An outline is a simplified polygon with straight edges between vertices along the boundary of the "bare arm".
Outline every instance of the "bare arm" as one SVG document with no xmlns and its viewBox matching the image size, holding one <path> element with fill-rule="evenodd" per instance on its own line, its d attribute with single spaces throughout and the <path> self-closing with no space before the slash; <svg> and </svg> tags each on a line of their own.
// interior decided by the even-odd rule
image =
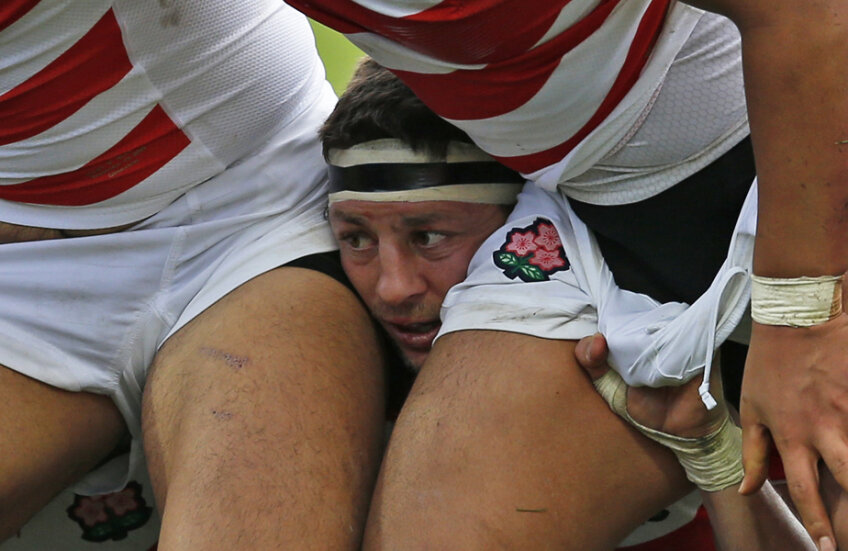
<svg viewBox="0 0 848 551">
<path fill-rule="evenodd" d="M 843 274 L 848 266 L 848 75 L 848 4 L 843 0 L 695 0 L 691 4 L 728 15 L 740 27 L 751 129 L 758 169 L 760 199 L 754 270 L 757 275 L 784 278 Z M 741 414 L 746 472 L 744 491 L 751 492 L 765 479 L 768 440 L 772 437 L 783 459 L 792 496 L 806 527 L 816 540 L 834 535 L 819 493 L 817 462 L 821 457 L 844 489 L 848 486 L 848 319 L 844 314 L 819 326 L 803 328 L 754 324 L 742 393 Z"/>
<path fill-rule="evenodd" d="M 848 58 L 848 4 L 842 0 L 695 0 L 688 3 L 729 16 L 739 28 L 742 36 L 745 82 L 751 128 L 757 162 L 760 193 L 760 213 L 755 270 L 759 275 L 790 276 L 844 273 L 848 267 L 848 241 L 844 238 L 848 229 L 848 74 L 845 63 Z"/>
<path fill-rule="evenodd" d="M 737 482 L 728 486 L 714 491 L 701 490 L 702 499 L 708 510 L 719 548 L 725 551 L 737 550 L 790 551 L 814 549 L 814 545 L 788 507 L 767 482 L 750 496 L 739 495 Z M 697 391 L 699 380 L 695 379 L 680 387 L 652 388 L 628 388 L 625 400 L 627 413 L 639 424 L 651 430 L 663 432 L 667 436 L 697 439 L 714 434 L 728 416 L 727 405 L 722 401 L 711 412 L 704 408 Z M 580 363 L 596 382 L 602 377 L 617 376 L 607 372 L 609 368 L 605 362 L 607 351 L 605 340 L 599 335 L 590 342 L 587 338 L 579 343 L 575 352 Z M 721 398 L 720 380 L 714 380 L 714 396 Z M 739 469 L 726 469 L 732 473 Z"/>
</svg>

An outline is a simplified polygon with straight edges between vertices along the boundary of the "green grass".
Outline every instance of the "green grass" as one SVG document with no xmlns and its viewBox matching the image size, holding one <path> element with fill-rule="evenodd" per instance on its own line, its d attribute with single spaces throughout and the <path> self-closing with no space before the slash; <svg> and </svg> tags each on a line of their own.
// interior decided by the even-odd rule
<svg viewBox="0 0 848 551">
<path fill-rule="evenodd" d="M 319 53 L 324 63 L 327 77 L 337 94 L 341 94 L 352 74 L 358 59 L 365 54 L 351 43 L 341 34 L 317 22 L 310 20 L 314 32 Z"/>
</svg>

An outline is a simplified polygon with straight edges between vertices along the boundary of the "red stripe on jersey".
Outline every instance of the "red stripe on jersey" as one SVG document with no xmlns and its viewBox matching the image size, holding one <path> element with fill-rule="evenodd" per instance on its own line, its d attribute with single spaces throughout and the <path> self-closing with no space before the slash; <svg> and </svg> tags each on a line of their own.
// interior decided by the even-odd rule
<svg viewBox="0 0 848 551">
<path fill-rule="evenodd" d="M 40 2 L 40 0 L 4 0 L 0 7 L 0 31 L 4 30 L 22 17 Z"/>
<path fill-rule="evenodd" d="M 132 66 L 125 49 L 119 26 L 111 9 L 75 44 L 42 70 L 0 97 L 0 120 L 4 121 L 0 129 L 0 146 L 31 137 L 52 127 L 69 117 L 97 95 L 115 85 L 131 70 Z"/>
<path fill-rule="evenodd" d="M 542 45 L 514 57 L 506 62 L 490 64 L 483 68 L 472 70 L 459 70 L 446 74 L 425 74 L 402 71 L 394 71 L 432 110 L 444 117 L 456 120 L 472 120 L 494 117 L 516 109 L 528 101 L 539 91 L 562 61 L 564 55 L 594 33 L 602 25 L 619 1 L 615 0 L 605 3 L 567 30 Z"/>
<path fill-rule="evenodd" d="M 331 9 L 327 6 L 317 7 L 314 2 L 306 0 L 283 0 L 289 5 L 311 18 L 341 33 L 347 34 L 367 32 L 366 28 L 352 22 L 354 20 L 348 14 L 353 7 L 360 8 L 354 4 L 338 2 L 333 7 L 338 9 Z"/>
<path fill-rule="evenodd" d="M 649 6 L 640 23 L 622 69 L 612 87 L 599 107 L 586 124 L 575 134 L 563 143 L 550 149 L 525 156 L 495 158 L 507 166 L 519 172 L 529 173 L 556 163 L 567 155 L 574 147 L 594 130 L 614 109 L 638 79 L 664 22 L 670 0 L 654 0 Z"/>
<path fill-rule="evenodd" d="M 706 510 L 702 505 L 697 511 L 693 520 L 670 533 L 655 539 L 637 545 L 618 548 L 627 551 L 678 551 L 682 550 L 691 551 L 716 551 L 714 536 Z"/>
<path fill-rule="evenodd" d="M 370 10 L 350 0 L 317 3 L 310 0 L 286 0 L 291 4 L 311 17 L 341 32 L 348 33 L 369 32 L 382 36 L 419 53 L 456 64 L 481 64 L 507 60 L 523 53 L 535 45 L 549 29 L 562 10 L 572 0 L 444 0 L 438 4 L 421 12 L 402 18 L 390 17 Z M 503 40 L 504 28 L 510 29 L 510 40 Z M 616 3 L 620 0 L 602 0 L 601 4 Z"/>
<path fill-rule="evenodd" d="M 0 199 L 30 203 L 69 206 L 87 205 L 111 198 L 131 188 L 158 170 L 189 145 L 190 140 L 171 120 L 158 104 L 134 129 L 112 148 L 75 171 L 36 179 L 22 183 L 0 187 Z"/>
</svg>

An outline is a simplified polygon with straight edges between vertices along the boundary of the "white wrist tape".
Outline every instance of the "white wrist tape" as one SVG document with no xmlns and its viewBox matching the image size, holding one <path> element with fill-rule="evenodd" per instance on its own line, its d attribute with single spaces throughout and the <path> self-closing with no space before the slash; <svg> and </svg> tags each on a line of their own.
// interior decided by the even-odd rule
<svg viewBox="0 0 848 551">
<path fill-rule="evenodd" d="M 760 324 L 796 327 L 808 327 L 824 323 L 838 316 L 842 311 L 842 276 L 801 277 L 797 278 L 772 278 L 752 275 L 752 296 L 751 301 L 752 319 Z"/>
<path fill-rule="evenodd" d="M 742 438 L 741 429 L 734 424 L 727 413 L 718 429 L 706 436 L 697 438 L 686 438 L 666 433 L 644 426 L 632 418 L 626 409 L 627 393 L 627 385 L 616 372 L 611 370 L 594 382 L 595 387 L 608 403 L 612 410 L 647 437 L 672 450 L 685 470 L 688 479 L 701 489 L 710 492 L 718 491 L 740 483 L 744 474 L 742 463 Z"/>
</svg>

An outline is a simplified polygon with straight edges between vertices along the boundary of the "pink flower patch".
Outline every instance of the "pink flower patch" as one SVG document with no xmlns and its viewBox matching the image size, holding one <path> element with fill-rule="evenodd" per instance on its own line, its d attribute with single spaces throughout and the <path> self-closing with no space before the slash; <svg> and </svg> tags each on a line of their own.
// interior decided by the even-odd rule
<svg viewBox="0 0 848 551">
<path fill-rule="evenodd" d="M 535 251 L 534 255 L 529 261 L 530 264 L 537 266 L 543 270 L 549 272 L 557 268 L 565 267 L 566 262 L 560 255 L 558 250 L 551 251 L 540 249 Z"/>
<path fill-rule="evenodd" d="M 535 242 L 536 234 L 531 231 L 524 233 L 517 232 L 512 234 L 510 242 L 506 244 L 505 249 L 520 256 L 525 256 L 529 253 L 535 251 L 538 247 Z"/>
<path fill-rule="evenodd" d="M 73 512 L 76 517 L 87 526 L 92 527 L 99 523 L 108 521 L 109 517 L 106 510 L 106 506 L 101 496 L 96 496 L 92 497 L 82 497 Z"/>
<path fill-rule="evenodd" d="M 66 510 L 69 518 L 77 523 L 82 530 L 81 538 L 86 541 L 99 542 L 110 540 L 118 541 L 126 538 L 129 532 L 145 525 L 153 514 L 153 509 L 147 505 L 142 493 L 142 487 L 138 482 L 130 481 L 122 491 L 100 496 L 87 496 L 75 495 L 73 502 Z"/>
<path fill-rule="evenodd" d="M 544 218 L 536 218 L 531 225 L 521 228 L 515 227 L 508 231 L 504 242 L 499 249 L 493 252 L 493 262 L 498 268 L 502 269 L 505 276 L 510 279 L 519 279 L 524 282 L 535 282 L 548 281 L 551 275 L 557 272 L 567 270 L 570 265 L 555 226 L 548 220 Z"/>
<path fill-rule="evenodd" d="M 105 502 L 117 516 L 124 516 L 127 512 L 135 510 L 139 507 L 139 503 L 137 502 L 134 490 L 130 488 L 125 488 L 124 490 L 103 497 Z"/>
<path fill-rule="evenodd" d="M 562 244 L 556 228 L 553 224 L 543 223 L 538 223 L 538 236 L 534 239 L 534 243 L 542 247 L 547 251 L 556 251 Z"/>
</svg>

